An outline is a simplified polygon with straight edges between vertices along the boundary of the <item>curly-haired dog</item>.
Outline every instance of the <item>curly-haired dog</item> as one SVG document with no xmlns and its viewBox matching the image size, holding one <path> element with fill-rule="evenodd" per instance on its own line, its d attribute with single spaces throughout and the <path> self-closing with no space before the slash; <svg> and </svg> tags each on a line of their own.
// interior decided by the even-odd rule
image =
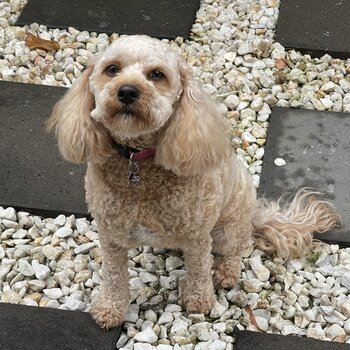
<svg viewBox="0 0 350 350">
<path fill-rule="evenodd" d="M 207 94 L 193 77 L 190 68 L 168 45 L 158 40 L 144 36 L 133 36 L 119 38 L 89 67 L 55 106 L 47 127 L 55 130 L 60 151 L 66 159 L 78 163 L 87 162 L 86 187 L 86 199 L 90 210 L 98 225 L 103 259 L 103 282 L 98 297 L 93 303 L 91 312 L 97 323 L 107 329 L 121 324 L 127 311 L 129 299 L 127 257 L 127 249 L 144 245 L 182 249 L 187 273 L 182 299 L 188 313 L 209 313 L 215 299 L 214 286 L 228 288 L 234 286 L 239 276 L 241 255 L 253 234 L 258 245 L 264 249 L 284 257 L 301 254 L 312 243 L 312 233 L 327 231 L 336 225 L 339 218 L 329 203 L 316 199 L 312 192 L 300 191 L 289 205 L 281 209 L 278 203 L 257 200 L 255 189 L 243 163 L 237 159 L 226 135 L 227 125 L 217 102 Z"/>
</svg>

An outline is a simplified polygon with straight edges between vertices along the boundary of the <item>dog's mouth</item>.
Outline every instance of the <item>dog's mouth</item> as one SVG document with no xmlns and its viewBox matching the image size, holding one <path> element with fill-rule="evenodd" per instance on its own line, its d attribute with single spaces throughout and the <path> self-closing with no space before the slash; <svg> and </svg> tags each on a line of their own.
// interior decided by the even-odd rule
<svg viewBox="0 0 350 350">
<path fill-rule="evenodd" d="M 136 102 L 128 104 L 128 105 L 120 103 L 114 99 L 109 99 L 105 105 L 105 122 L 111 127 L 117 127 L 121 130 L 128 131 L 135 130 L 136 129 L 140 131 L 145 132 L 154 124 L 154 118 L 152 115 L 152 109 L 146 104 L 144 100 L 140 100 Z"/>
<path fill-rule="evenodd" d="M 135 110 L 130 107 L 125 107 L 125 109 L 124 107 L 120 113 L 121 114 L 124 116 L 129 117 L 135 117 L 136 115 Z"/>
<path fill-rule="evenodd" d="M 132 106 L 124 106 L 117 108 L 113 111 L 112 115 L 116 118 L 133 118 L 137 117 L 137 113 L 134 107 Z"/>
</svg>

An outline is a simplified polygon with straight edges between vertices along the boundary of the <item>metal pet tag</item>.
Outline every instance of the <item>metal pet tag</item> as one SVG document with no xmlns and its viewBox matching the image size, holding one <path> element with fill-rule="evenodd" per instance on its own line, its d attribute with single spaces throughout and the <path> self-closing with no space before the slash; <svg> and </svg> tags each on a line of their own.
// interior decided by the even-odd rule
<svg viewBox="0 0 350 350">
<path fill-rule="evenodd" d="M 133 152 L 130 157 L 128 168 L 129 172 L 129 175 L 128 179 L 129 183 L 138 184 L 140 180 L 139 171 L 139 166 L 138 162 L 133 160 L 132 158 L 134 154 Z"/>
</svg>

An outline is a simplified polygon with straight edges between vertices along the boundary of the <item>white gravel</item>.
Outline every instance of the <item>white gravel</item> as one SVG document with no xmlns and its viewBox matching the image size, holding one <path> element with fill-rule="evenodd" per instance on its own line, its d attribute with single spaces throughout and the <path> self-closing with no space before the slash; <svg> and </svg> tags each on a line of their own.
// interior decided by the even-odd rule
<svg viewBox="0 0 350 350">
<path fill-rule="evenodd" d="M 232 349 L 234 326 L 243 329 L 282 334 L 298 334 L 319 339 L 350 343 L 350 248 L 341 249 L 336 245 L 325 244 L 315 248 L 304 257 L 287 261 L 268 255 L 252 246 L 244 254 L 241 277 L 236 287 L 230 290 L 218 290 L 217 301 L 209 316 L 200 315 L 189 315 L 183 311 L 179 298 L 185 272 L 182 256 L 175 252 L 146 246 L 129 251 L 129 263 L 131 302 L 122 334 L 117 347 L 124 349 Z M 0 208 L 0 237 L 3 254 L 0 270 L 0 281 L 1 301 L 70 310 L 89 311 L 90 300 L 98 291 L 101 281 L 101 256 L 95 222 L 61 215 L 54 219 L 45 219 L 9 208 Z M 71 235 L 58 235 L 59 232 L 71 232 Z M 84 233 L 77 232 L 84 225 Z M 86 246 L 90 249 L 76 250 Z M 19 232 L 21 238 L 16 238 Z"/>
<path fill-rule="evenodd" d="M 350 249 L 341 249 L 336 245 L 323 245 L 308 254 L 305 258 L 283 261 L 252 248 L 243 258 L 241 278 L 235 289 L 217 291 L 218 301 L 208 318 L 203 315 L 187 315 L 179 304 L 179 296 L 185 271 L 182 257 L 171 251 L 142 247 L 129 252 L 130 284 L 132 299 L 118 348 L 140 350 L 168 350 L 233 349 L 233 327 L 282 334 L 298 334 L 321 339 L 350 343 Z M 244 160 L 257 187 L 260 179 L 271 105 L 288 106 L 321 110 L 350 112 L 350 60 L 333 59 L 328 54 L 317 60 L 293 50 L 287 50 L 274 40 L 275 23 L 278 17 L 279 0 L 237 0 L 232 2 L 203 0 L 189 41 L 178 38 L 170 43 L 193 67 L 194 75 L 204 83 L 207 90 L 222 102 L 231 124 L 230 134 L 238 155 Z M 44 219 L 9 208 L 0 208 L 0 301 L 73 310 L 88 311 L 91 299 L 98 291 L 101 280 L 101 255 L 95 223 L 62 215 L 52 219 Z M 93 55 L 102 51 L 119 36 L 78 31 L 74 28 L 49 30 L 44 26 L 36 24 L 22 28 L 14 26 L 17 17 L 27 0 L 8 0 L 0 2 L 0 80 L 49 85 L 68 86 L 79 76 Z M 40 50 L 29 50 L 25 42 L 27 30 L 44 39 L 58 41 L 61 49 L 56 52 Z M 283 160 L 276 160 L 278 166 L 283 166 Z"/>
</svg>

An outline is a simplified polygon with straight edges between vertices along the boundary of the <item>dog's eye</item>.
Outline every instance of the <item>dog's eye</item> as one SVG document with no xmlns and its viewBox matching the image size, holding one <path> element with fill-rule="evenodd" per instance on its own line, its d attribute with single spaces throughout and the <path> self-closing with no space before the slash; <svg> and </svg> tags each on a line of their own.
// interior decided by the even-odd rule
<svg viewBox="0 0 350 350">
<path fill-rule="evenodd" d="M 148 78 L 152 80 L 157 80 L 155 81 L 163 79 L 165 77 L 163 73 L 159 70 L 155 70 L 153 71 L 148 74 Z"/>
<path fill-rule="evenodd" d="M 113 76 L 115 76 L 119 71 L 119 69 L 117 65 L 113 64 L 113 65 L 108 66 L 105 71 L 108 75 Z"/>
</svg>

